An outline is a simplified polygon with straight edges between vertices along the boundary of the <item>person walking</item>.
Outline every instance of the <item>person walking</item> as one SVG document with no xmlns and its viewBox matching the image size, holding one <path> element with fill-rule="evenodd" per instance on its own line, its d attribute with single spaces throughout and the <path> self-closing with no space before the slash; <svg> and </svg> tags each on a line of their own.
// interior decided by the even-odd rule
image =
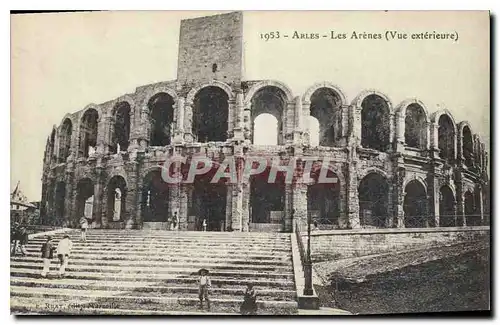
<svg viewBox="0 0 500 325">
<path fill-rule="evenodd" d="M 29 238 L 28 233 L 26 227 L 21 227 L 18 234 L 18 239 L 22 256 L 26 256 L 27 254 L 26 246 L 28 243 Z"/>
<path fill-rule="evenodd" d="M 172 230 L 177 230 L 178 228 L 179 219 L 178 218 L 177 211 L 175 211 L 173 216 L 172 219 Z"/>
<path fill-rule="evenodd" d="M 11 252 L 11 256 L 15 256 L 17 252 L 17 248 L 19 239 L 19 224 L 17 221 L 11 228 L 11 246 L 12 244 Z"/>
<path fill-rule="evenodd" d="M 206 219 L 203 219 L 202 228 L 204 233 L 205 232 L 207 231 L 207 223 Z"/>
<path fill-rule="evenodd" d="M 82 217 L 79 222 L 80 223 L 81 233 L 81 240 L 84 242 L 86 242 L 86 234 L 88 227 L 88 220 L 84 217 Z"/>
<path fill-rule="evenodd" d="M 200 309 L 203 309 L 203 303 L 204 299 L 207 303 L 207 307 L 209 311 L 210 309 L 209 290 L 211 286 L 211 281 L 209 275 L 209 271 L 206 269 L 200 269 L 199 272 L 200 276 L 199 281 L 199 293 Z"/>
<path fill-rule="evenodd" d="M 59 260 L 60 264 L 59 269 L 59 276 L 61 277 L 65 275 L 65 271 L 67 267 L 69 262 L 69 258 L 72 248 L 72 242 L 69 237 L 69 235 L 65 234 L 67 235 L 64 235 L 63 239 L 59 241 L 57 248 L 57 253 Z"/>
<path fill-rule="evenodd" d="M 256 301 L 257 295 L 256 291 L 253 287 L 253 283 L 248 283 L 245 292 L 244 296 L 244 300 L 240 308 L 240 313 L 243 315 L 255 315 L 257 311 L 257 306 Z"/>
<path fill-rule="evenodd" d="M 55 248 L 52 241 L 52 236 L 47 236 L 47 241 L 42 245 L 41 250 L 42 255 L 41 256 L 43 260 L 43 268 L 41 274 L 41 276 L 45 278 L 50 270 L 51 259 L 52 260 L 53 259 L 53 255 Z"/>
</svg>

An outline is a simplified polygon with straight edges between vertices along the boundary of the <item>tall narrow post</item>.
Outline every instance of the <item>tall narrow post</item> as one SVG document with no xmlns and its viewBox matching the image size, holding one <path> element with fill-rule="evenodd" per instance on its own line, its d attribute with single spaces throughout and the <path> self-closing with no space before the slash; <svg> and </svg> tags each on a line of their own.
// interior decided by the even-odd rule
<svg viewBox="0 0 500 325">
<path fill-rule="evenodd" d="M 312 280 L 312 272 L 311 251 L 311 241 L 310 243 L 311 235 L 311 216 L 309 213 L 307 219 L 308 224 L 307 227 L 307 231 L 308 235 L 306 260 L 304 272 L 305 280 L 305 284 L 303 294 L 306 295 L 311 296 L 313 295 Z"/>
</svg>

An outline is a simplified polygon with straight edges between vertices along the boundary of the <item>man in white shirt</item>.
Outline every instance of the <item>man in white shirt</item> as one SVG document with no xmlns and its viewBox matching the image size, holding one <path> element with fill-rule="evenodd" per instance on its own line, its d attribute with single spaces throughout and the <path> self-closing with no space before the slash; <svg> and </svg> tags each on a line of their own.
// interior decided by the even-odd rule
<svg viewBox="0 0 500 325">
<path fill-rule="evenodd" d="M 72 243 L 70 239 L 69 240 L 69 235 L 66 234 L 63 239 L 59 241 L 57 248 L 57 252 L 60 263 L 59 272 L 59 276 L 64 276 L 66 267 L 68 266 L 69 258 L 71 251 L 72 247 Z"/>
</svg>

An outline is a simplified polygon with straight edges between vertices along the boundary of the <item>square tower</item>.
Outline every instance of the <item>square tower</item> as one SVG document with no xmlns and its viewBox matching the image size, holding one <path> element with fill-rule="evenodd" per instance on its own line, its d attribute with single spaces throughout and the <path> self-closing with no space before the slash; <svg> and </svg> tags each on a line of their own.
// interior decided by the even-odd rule
<svg viewBox="0 0 500 325">
<path fill-rule="evenodd" d="M 189 85 L 206 81 L 217 80 L 224 82 L 231 85 L 240 85 L 242 74 L 243 46 L 242 42 L 243 36 L 243 17 L 242 12 L 233 12 L 230 13 L 184 20 L 181 21 L 180 31 L 177 78 L 178 82 L 182 85 Z"/>
</svg>

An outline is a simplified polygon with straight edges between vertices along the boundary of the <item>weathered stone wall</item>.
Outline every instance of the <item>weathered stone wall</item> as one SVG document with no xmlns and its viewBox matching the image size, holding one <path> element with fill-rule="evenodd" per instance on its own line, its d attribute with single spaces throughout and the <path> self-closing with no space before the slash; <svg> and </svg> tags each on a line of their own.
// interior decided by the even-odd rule
<svg viewBox="0 0 500 325">
<path fill-rule="evenodd" d="M 418 249 L 435 246 L 439 246 L 468 241 L 483 240 L 489 241 L 490 232 L 489 227 L 476 227 L 460 228 L 455 228 L 385 229 L 340 230 L 332 231 L 314 231 L 311 236 L 311 251 L 312 257 L 315 262 L 344 258 L 366 256 L 366 255 L 386 253 L 405 250 Z M 307 240 L 307 234 L 302 238 L 305 244 Z"/>
<path fill-rule="evenodd" d="M 229 84 L 238 84 L 241 80 L 243 52 L 243 42 L 242 38 L 243 18 L 241 13 L 231 13 L 185 20 L 181 21 L 177 77 L 181 85 L 215 80 L 219 80 Z M 213 70 L 214 65 L 216 65 L 215 73 Z"/>
</svg>

